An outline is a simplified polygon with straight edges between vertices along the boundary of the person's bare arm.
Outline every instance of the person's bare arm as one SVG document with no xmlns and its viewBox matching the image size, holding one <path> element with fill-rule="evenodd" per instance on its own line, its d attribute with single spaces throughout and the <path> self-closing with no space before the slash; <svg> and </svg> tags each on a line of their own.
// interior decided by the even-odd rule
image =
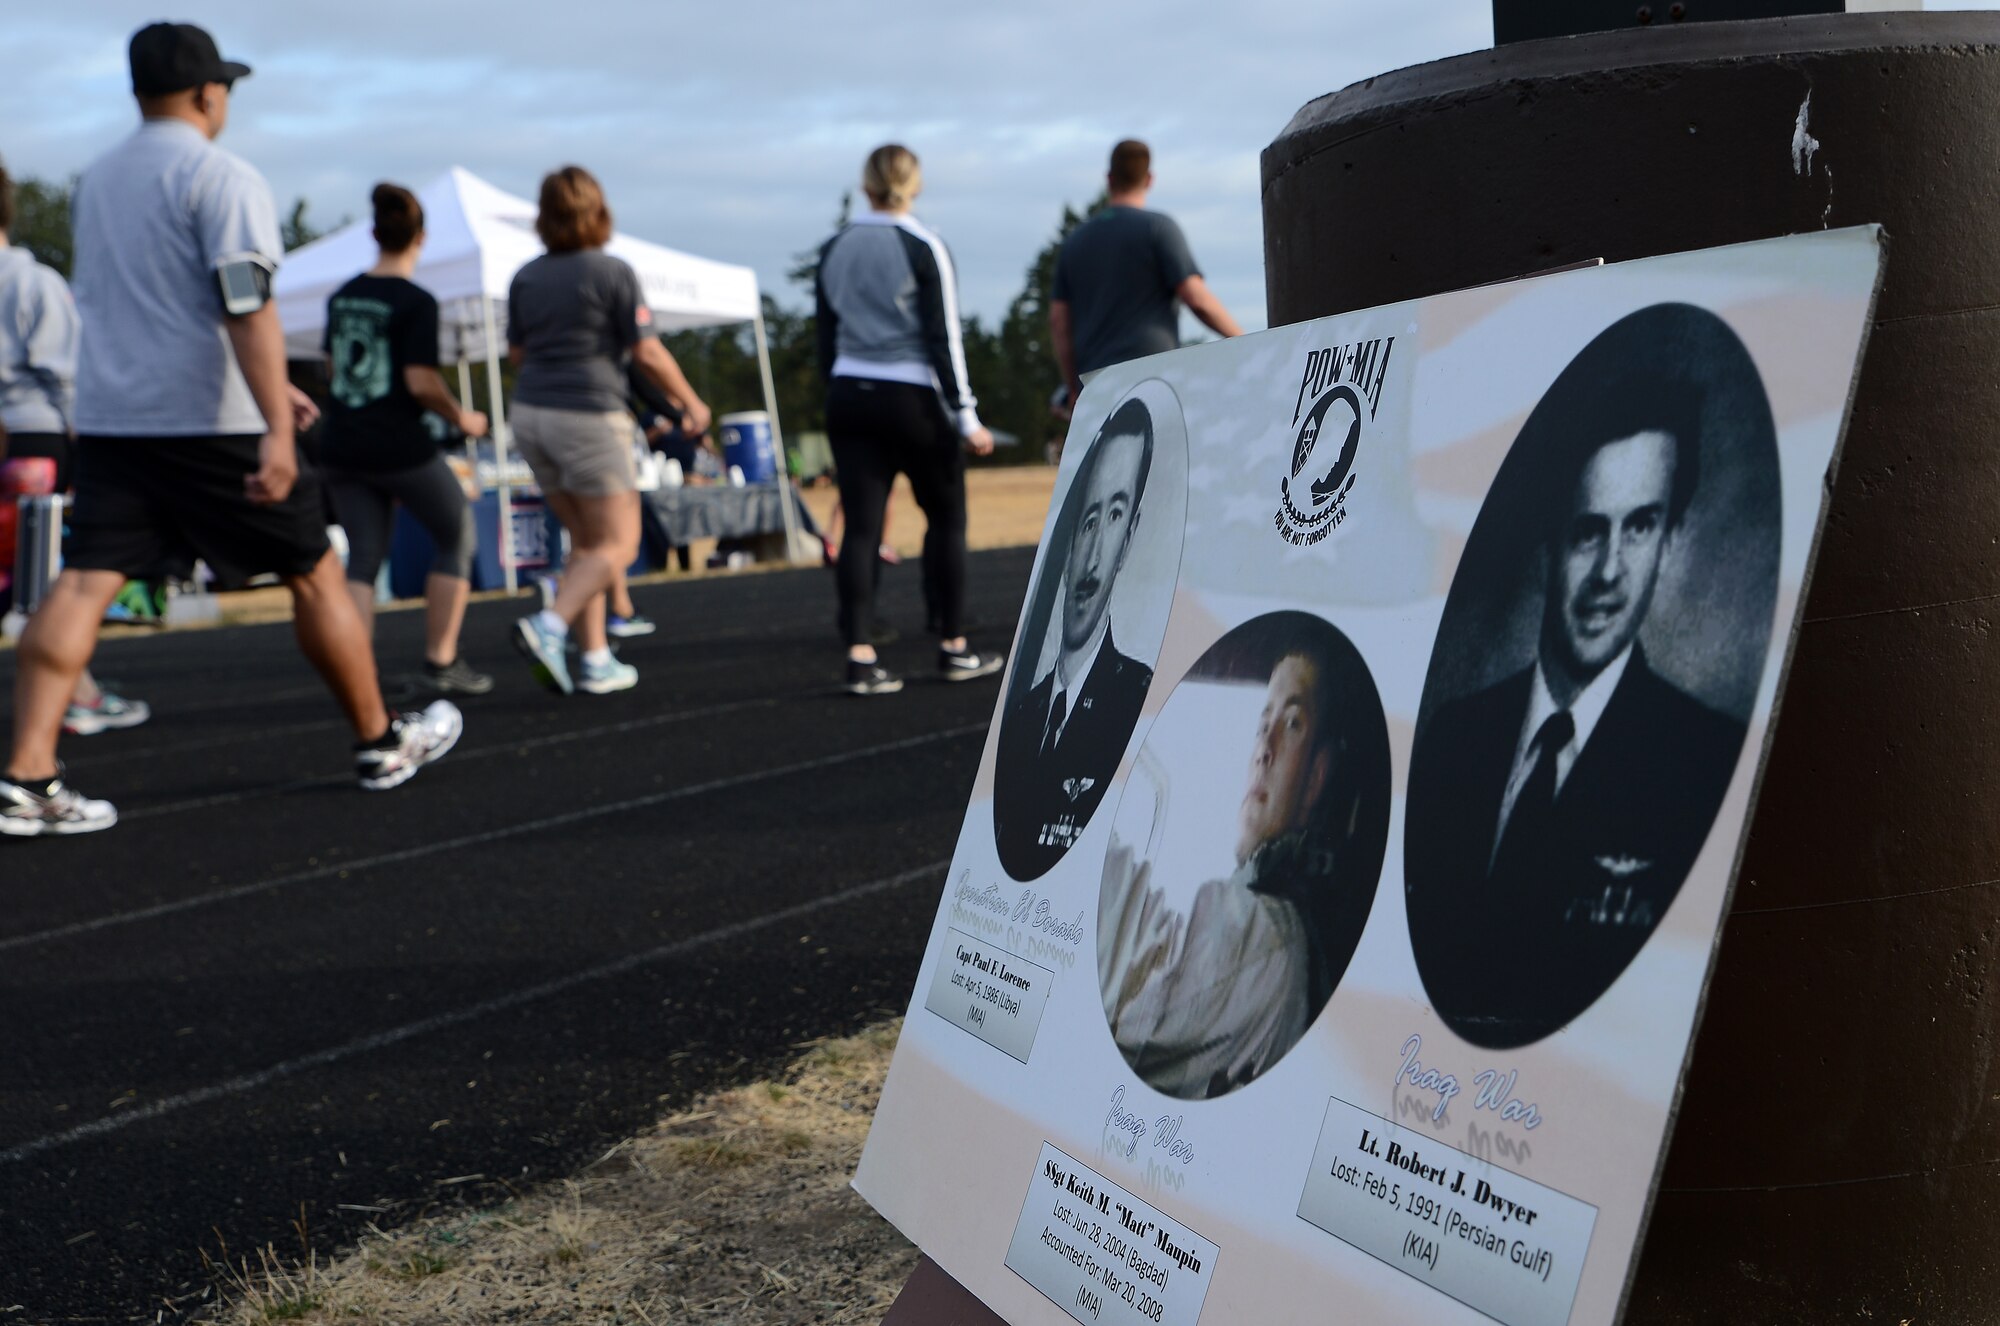
<svg viewBox="0 0 2000 1326">
<path fill-rule="evenodd" d="M 507 354 L 507 360 L 510 366 L 517 370 L 521 368 L 525 361 L 525 348 L 517 344 L 509 347 Z"/>
<path fill-rule="evenodd" d="M 1070 303 L 1065 300 L 1052 300 L 1049 309 L 1049 322 L 1052 348 L 1065 385 L 1069 391 L 1069 408 L 1073 409 L 1081 388 L 1075 365 L 1072 317 Z"/>
<path fill-rule="evenodd" d="M 653 337 L 642 337 L 633 347 L 633 359 L 647 375 L 688 418 L 688 431 L 698 434 L 707 431 L 711 418 L 711 411 L 691 386 L 674 357 L 659 340 Z"/>
<path fill-rule="evenodd" d="M 1176 295 L 1202 323 L 1223 337 L 1242 336 L 1242 329 L 1219 299 L 1207 286 L 1203 277 L 1197 274 L 1187 277 L 1177 289 Z"/>
<path fill-rule="evenodd" d="M 480 437 L 486 433 L 489 421 L 483 412 L 462 406 L 448 388 L 438 368 L 427 365 L 408 365 L 404 371 L 406 385 L 412 396 L 423 406 L 439 415 L 468 437 Z"/>
<path fill-rule="evenodd" d="M 319 419 L 321 413 L 317 404 L 302 390 L 288 381 L 287 393 L 291 408 L 295 433 L 303 432 L 312 427 Z"/>
<path fill-rule="evenodd" d="M 225 325 L 239 367 L 267 426 L 259 445 L 259 470 L 245 478 L 245 491 L 252 501 L 265 505 L 281 502 L 288 496 L 298 476 L 294 419 L 282 330 L 275 302 L 268 302 L 250 314 L 227 317 Z"/>
</svg>

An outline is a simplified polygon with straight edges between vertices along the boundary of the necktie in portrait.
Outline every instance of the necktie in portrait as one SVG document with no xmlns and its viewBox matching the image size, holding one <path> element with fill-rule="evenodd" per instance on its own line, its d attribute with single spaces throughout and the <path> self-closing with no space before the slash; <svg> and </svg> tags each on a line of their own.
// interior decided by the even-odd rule
<svg viewBox="0 0 2000 1326">
<path fill-rule="evenodd" d="M 1576 730 L 1573 718 L 1567 709 L 1554 712 L 1539 728 L 1531 744 L 1536 759 L 1502 831 L 1488 876 L 1495 881 L 1514 878 L 1523 868 L 1543 859 L 1553 820 L 1553 804 L 1556 791 L 1556 763 L 1559 752 L 1568 745 Z"/>
<path fill-rule="evenodd" d="M 1066 693 L 1058 691 L 1054 699 L 1040 751 L 1045 755 L 1054 747 L 1067 716 Z"/>
</svg>

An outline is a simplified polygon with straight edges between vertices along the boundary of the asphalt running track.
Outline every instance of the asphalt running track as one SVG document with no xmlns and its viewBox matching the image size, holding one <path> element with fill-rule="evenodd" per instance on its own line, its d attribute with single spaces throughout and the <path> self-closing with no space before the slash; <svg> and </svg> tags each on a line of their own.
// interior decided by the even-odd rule
<svg viewBox="0 0 2000 1326">
<path fill-rule="evenodd" d="M 913 676 L 902 695 L 866 701 L 839 693 L 831 577 L 817 570 L 640 586 L 635 597 L 663 630 L 624 647 L 642 682 L 622 696 L 556 698 L 534 686 L 504 636 L 520 602 L 473 605 L 465 652 L 500 679 L 494 694 L 466 701 L 467 733 L 454 755 L 396 792 L 368 795 L 353 787 L 343 727 L 281 624 L 113 641 L 99 649 L 97 670 L 156 707 L 152 724 L 65 744 L 72 782 L 119 805 L 119 827 L 74 840 L 0 840 L 0 1322 L 180 1320 L 203 1307 L 204 1254 L 299 1250 L 298 1221 L 323 1254 L 366 1228 L 503 1200 L 522 1185 L 566 1175 L 694 1093 L 748 1078 L 794 1057 L 799 1041 L 847 1031 L 905 1006 L 997 692 L 997 679 L 949 686 L 931 681 L 915 567 L 895 567 L 884 580 L 884 617 L 905 635 L 883 655 Z M 1004 645 L 1024 595 L 1029 551 L 975 554 L 968 587 L 976 641 Z M 421 614 L 402 611 L 378 622 L 386 685 L 418 655 Z M 0 695 L 11 695 L 13 655 L 0 653 Z"/>
</svg>

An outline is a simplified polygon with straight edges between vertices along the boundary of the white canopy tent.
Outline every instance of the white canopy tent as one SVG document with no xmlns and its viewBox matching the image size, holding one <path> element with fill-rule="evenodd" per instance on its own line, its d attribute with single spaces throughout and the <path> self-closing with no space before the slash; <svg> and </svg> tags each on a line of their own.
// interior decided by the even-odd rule
<svg viewBox="0 0 2000 1326">
<path fill-rule="evenodd" d="M 499 386 L 508 290 L 515 272 L 544 249 L 534 230 L 536 204 L 500 190 L 455 166 L 417 192 L 425 213 L 426 241 L 413 278 L 440 302 L 440 356 L 458 365 L 461 397 L 469 393 L 469 361 L 482 358 L 488 366 L 489 410 L 499 460 L 502 554 L 508 588 L 515 585 L 509 486 L 504 462 L 510 438 Z M 605 251 L 630 263 L 638 276 L 657 331 L 746 323 L 752 325 L 781 483 L 785 474 L 783 442 L 755 273 L 750 268 L 714 262 L 620 233 L 613 236 Z M 287 255 L 275 279 L 275 294 L 290 356 L 309 359 L 321 354 L 328 299 L 341 284 L 374 264 L 377 252 L 369 223 L 357 220 Z M 793 503 L 783 500 L 788 552 L 797 541 Z"/>
</svg>

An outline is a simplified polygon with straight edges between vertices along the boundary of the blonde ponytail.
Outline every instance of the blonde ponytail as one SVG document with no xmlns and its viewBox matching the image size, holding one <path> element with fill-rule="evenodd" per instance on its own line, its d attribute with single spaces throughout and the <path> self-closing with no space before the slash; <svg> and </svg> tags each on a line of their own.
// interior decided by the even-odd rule
<svg viewBox="0 0 2000 1326">
<path fill-rule="evenodd" d="M 915 154 L 901 144 L 887 144 L 876 149 L 867 157 L 862 176 L 862 186 L 869 199 L 878 209 L 899 211 L 909 207 L 921 189 L 922 179 L 920 164 Z"/>
</svg>

